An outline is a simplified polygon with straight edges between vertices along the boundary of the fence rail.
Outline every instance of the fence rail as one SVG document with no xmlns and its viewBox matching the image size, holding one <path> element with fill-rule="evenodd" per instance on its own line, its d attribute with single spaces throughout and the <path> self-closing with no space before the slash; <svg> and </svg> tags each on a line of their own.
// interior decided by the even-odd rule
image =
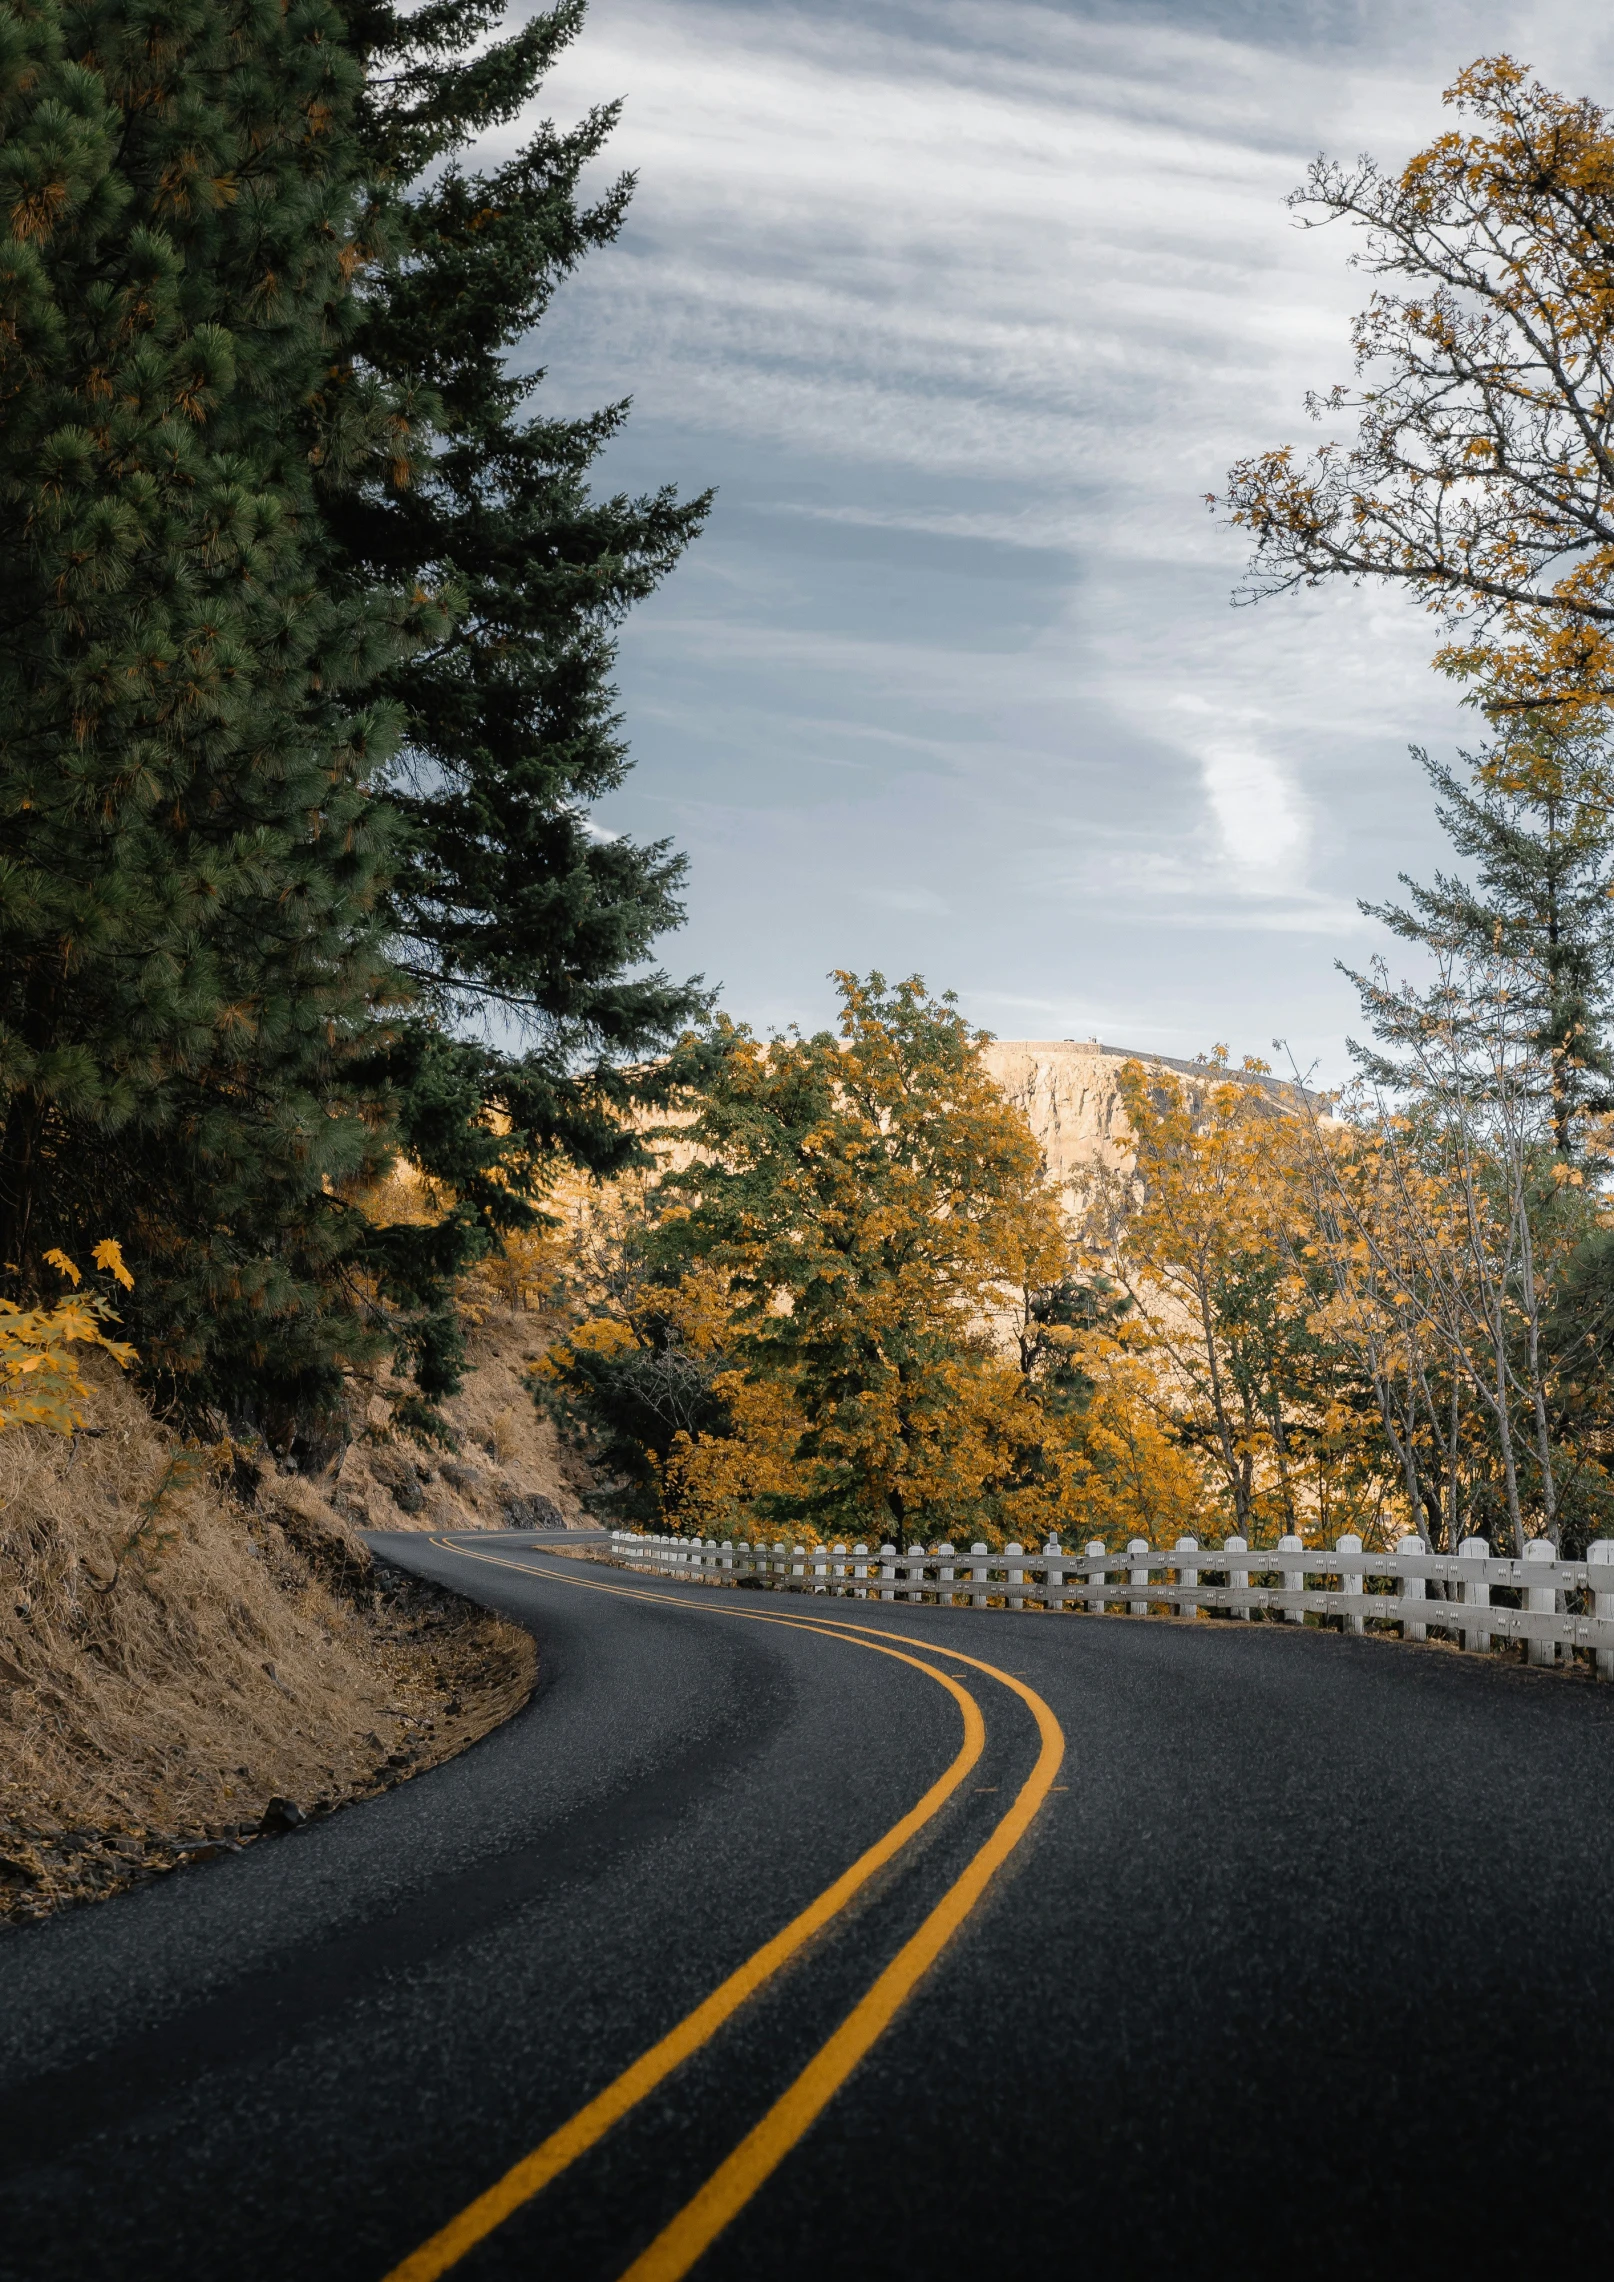
<svg viewBox="0 0 1614 2282">
<path fill-rule="evenodd" d="M 1253 1548 L 1237 1536 L 1214 1548 L 1185 1537 L 1166 1550 L 1135 1540 L 1121 1553 L 1093 1541 L 1079 1554 L 1051 1540 L 1043 1547 L 866 1546 L 790 1547 L 612 1531 L 611 1558 L 661 1575 L 710 1584 L 754 1583 L 767 1589 L 926 1603 L 1105 1614 L 1117 1604 L 1135 1616 L 1160 1613 L 1192 1619 L 1201 1610 L 1245 1621 L 1255 1609 L 1298 1623 L 1308 1615 L 1341 1618 L 1349 1631 L 1396 1623 L 1407 1639 L 1422 1640 L 1432 1631 L 1456 1634 L 1466 1648 L 1488 1651 L 1496 1640 L 1525 1640 L 1531 1664 L 1547 1666 L 1579 1649 L 1592 1650 L 1599 1676 L 1614 1679 L 1614 1540 L 1598 1540 L 1582 1562 L 1560 1560 L 1547 1540 L 1531 1542 L 1522 1560 L 1496 1555 L 1482 1537 L 1465 1540 L 1455 1555 L 1432 1554 L 1419 1537 L 1404 1537 L 1393 1551 L 1370 1552 L 1352 1535 L 1325 1549 L 1285 1536 L 1274 1547 Z M 1338 1579 L 1337 1589 L 1307 1586 L 1311 1577 Z M 1496 1589 L 1518 1597 L 1511 1603 L 1493 1601 Z"/>
</svg>

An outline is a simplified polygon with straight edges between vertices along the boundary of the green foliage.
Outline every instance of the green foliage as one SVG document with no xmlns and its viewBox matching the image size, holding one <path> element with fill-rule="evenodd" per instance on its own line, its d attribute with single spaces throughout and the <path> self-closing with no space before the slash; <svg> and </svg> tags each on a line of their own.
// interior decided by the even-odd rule
<svg viewBox="0 0 1614 2282">
<path fill-rule="evenodd" d="M 1550 1092 L 1554 1143 L 1563 1156 L 1574 1154 L 1586 1115 L 1609 1108 L 1614 1090 L 1614 1052 L 1609 1035 L 1614 973 L 1614 820 L 1607 801 L 1608 759 L 1603 738 L 1527 720 L 1516 723 L 1483 756 L 1468 757 L 1469 781 L 1420 750 L 1414 754 L 1437 792 L 1436 814 L 1458 854 L 1476 862 L 1475 884 L 1440 873 L 1427 888 L 1402 875 L 1408 906 L 1362 904 L 1363 913 L 1388 923 L 1401 938 L 1468 960 L 1474 967 L 1500 961 L 1508 972 L 1510 1029 L 1539 1060 Z M 1383 1062 L 1369 1065 L 1381 1081 L 1395 1078 L 1394 1066 Z M 1352 976 L 1371 1000 L 1372 987 Z"/>
<path fill-rule="evenodd" d="M 0 566 L 0 806 L 6 841 L 0 876 L 0 1259 L 26 1292 L 46 1248 L 114 1216 L 143 1270 L 130 1315 L 148 1366 L 207 1400 L 256 1384 L 269 1404 L 330 1397 L 367 1335 L 332 1279 L 347 1240 L 334 1190 L 375 1164 L 384 1141 L 351 1080 L 390 982 L 380 901 L 397 834 L 375 791 L 402 724 L 377 678 L 442 617 L 425 596 L 341 590 L 319 525 L 318 483 L 385 464 L 385 422 L 328 403 L 320 388 L 350 315 L 359 72 L 322 0 L 285 12 L 247 0 L 89 0 L 0 11 Z"/>
<path fill-rule="evenodd" d="M 454 597 L 453 628 L 415 648 L 385 680 L 405 720 L 404 745 L 388 783 L 407 852 L 385 890 L 386 923 L 415 999 L 391 1061 L 394 1107 L 411 1157 L 457 1196 L 463 1260 L 498 1231 L 530 1223 L 550 1165 L 559 1157 L 612 1173 L 638 1154 L 620 1114 L 659 1082 L 623 1067 L 666 1046 L 703 1000 L 644 965 L 655 937 L 678 920 L 682 858 L 592 829 L 589 808 L 620 783 L 628 765 L 609 679 L 617 624 L 669 571 L 705 516 L 708 499 L 593 497 L 589 471 L 626 416 L 624 404 L 581 419 L 546 418 L 532 403 L 543 374 L 509 367 L 576 263 L 619 231 L 632 184 L 622 177 L 591 205 L 578 200 L 581 170 L 601 152 L 617 114 L 608 106 L 566 131 L 545 123 L 510 157 L 481 172 L 463 164 L 465 146 L 523 111 L 584 19 L 580 0 L 566 0 L 501 37 L 499 0 L 444 0 L 414 11 L 355 0 L 345 9 L 350 47 L 366 78 L 360 112 L 370 261 L 358 283 L 360 318 L 340 373 L 344 389 L 378 379 L 397 409 L 405 482 L 369 477 L 329 498 L 326 516 L 347 576 L 363 587 L 447 582 Z"/>
<path fill-rule="evenodd" d="M 741 1299 L 733 1354 L 747 1370 L 787 1383 L 804 1426 L 795 1453 L 811 1471 L 811 1483 L 788 1502 L 823 1525 L 884 1532 L 961 1524 L 979 1511 L 990 1484 L 1009 1487 L 1022 1420 L 1013 1410 L 1020 1379 L 1001 1359 L 990 1321 L 1026 1295 L 1058 1285 L 1068 1259 L 1053 1195 L 1039 1186 L 1040 1157 L 1023 1117 L 1006 1104 L 979 1062 L 980 1035 L 916 977 L 897 984 L 841 974 L 841 1032 L 759 1043 L 742 1029 L 726 1026 L 690 1132 L 698 1159 L 662 1184 L 662 1197 L 681 1209 L 663 1220 L 661 1244 L 721 1270 Z"/>
<path fill-rule="evenodd" d="M 1021 1374 L 1043 1410 L 1056 1416 L 1084 1410 L 1094 1390 L 1094 1380 L 1084 1366 L 1082 1339 L 1087 1334 L 1112 1331 L 1123 1324 L 1133 1303 L 1107 1276 L 1064 1273 L 1048 1284 L 1025 1292 L 1017 1340 Z"/>
<path fill-rule="evenodd" d="M 445 0 L 421 10 L 253 0 L 9 0 L 0 7 L 0 1048 L 0 1271 L 26 1300 L 46 1250 L 113 1216 L 141 1270 L 131 1314 L 145 1364 L 192 1412 L 215 1404 L 284 1447 L 340 1409 L 348 1374 L 394 1350 L 417 1374 L 422 1420 L 462 1367 L 453 1280 L 509 1230 L 533 1223 L 558 1160 L 612 1170 L 637 1152 L 621 1112 L 655 1087 L 628 1066 L 668 1042 L 699 999 L 643 968 L 654 935 L 678 918 L 676 858 L 592 833 L 585 811 L 626 769 L 608 682 L 613 628 L 698 528 L 705 502 L 593 500 L 587 474 L 622 410 L 575 422 L 536 419 L 504 361 L 572 265 L 619 227 L 627 184 L 587 208 L 575 188 L 612 115 L 537 137 L 488 176 L 462 171 L 454 154 L 523 107 L 582 16 L 571 4 L 498 38 L 499 5 Z M 440 1225 L 374 1229 L 354 1205 L 403 1144 L 449 1199 Z"/>
<path fill-rule="evenodd" d="M 631 1336 L 608 1339 L 578 1335 L 552 1351 L 537 1387 L 538 1396 L 568 1438 L 585 1449 L 603 1486 L 588 1499 L 594 1509 L 629 1522 L 649 1523 L 661 1518 L 667 1465 L 680 1436 L 700 1439 L 729 1434 L 733 1424 L 727 1403 L 714 1385 L 726 1359 L 693 1349 L 683 1340 L 673 1316 L 654 1307 L 636 1312 Z"/>
</svg>

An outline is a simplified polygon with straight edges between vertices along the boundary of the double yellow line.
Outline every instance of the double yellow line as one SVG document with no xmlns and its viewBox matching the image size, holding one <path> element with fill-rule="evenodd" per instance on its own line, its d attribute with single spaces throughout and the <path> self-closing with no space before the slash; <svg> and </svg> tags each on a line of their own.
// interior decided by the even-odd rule
<svg viewBox="0 0 1614 2282">
<path fill-rule="evenodd" d="M 783 1930 L 762 1946 L 666 2036 L 387 2275 L 384 2282 L 434 2282 L 597 2142 L 694 2053 L 849 1903 L 940 1811 L 980 1760 L 986 1729 L 977 1700 L 953 1676 L 908 1651 L 883 1644 L 906 1636 L 826 1620 L 683 1602 L 667 1596 L 544 1571 L 433 1538 L 440 1550 L 588 1591 L 811 1631 L 891 1657 L 924 1673 L 953 1695 L 963 1717 L 963 1742 L 950 1766 L 917 1803 Z M 1007 1813 L 931 1912 L 791 2086 L 622 2277 L 622 2282 L 679 2282 L 795 2146 L 891 2022 L 1026 1833 L 1052 1786 L 1064 1753 L 1064 1735 L 1045 1701 L 1011 1673 L 949 1650 L 948 1657 L 996 1680 L 1027 1703 L 1041 1737 L 1038 1759 Z"/>
</svg>

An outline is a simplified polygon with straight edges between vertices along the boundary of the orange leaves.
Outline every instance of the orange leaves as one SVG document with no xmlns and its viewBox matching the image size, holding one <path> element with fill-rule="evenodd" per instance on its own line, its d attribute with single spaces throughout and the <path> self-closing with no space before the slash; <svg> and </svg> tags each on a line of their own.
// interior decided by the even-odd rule
<svg viewBox="0 0 1614 2282">
<path fill-rule="evenodd" d="M 1197 1452 L 1232 1520 L 1255 1544 L 1283 1529 L 1304 1529 L 1376 1509 L 1378 1456 L 1369 1423 L 1340 1396 L 1353 1371 L 1350 1354 L 1320 1312 L 1322 1273 L 1314 1266 L 1316 1227 L 1309 1173 L 1313 1129 L 1298 1092 L 1261 1085 L 1258 1067 L 1236 1081 L 1211 1060 L 1201 1080 L 1130 1065 L 1122 1072 L 1122 1091 L 1137 1150 L 1134 1169 L 1100 1181 L 1087 1227 L 1095 1258 L 1126 1292 L 1132 1307 L 1096 1355 L 1184 1461 Z"/>
<path fill-rule="evenodd" d="M 1355 441 L 1301 458 L 1287 445 L 1243 459 L 1231 470 L 1221 510 L 1255 539 L 1251 598 L 1338 574 L 1395 580 L 1462 634 L 1436 654 L 1441 670 L 1481 684 L 1482 702 L 1501 709 L 1605 710 L 1614 699 L 1614 454 L 1606 377 L 1614 347 L 1614 260 L 1604 214 L 1614 187 L 1614 128 L 1596 104 L 1555 94 L 1506 54 L 1477 59 L 1448 88 L 1446 102 L 1475 121 L 1473 131 L 1444 133 L 1396 173 L 1319 161 L 1292 204 L 1364 229 L 1363 267 L 1387 280 L 1354 325 L 1358 386 L 1313 399 L 1312 410 L 1354 416 Z"/>
<path fill-rule="evenodd" d="M 134 1289 L 134 1279 L 124 1263 L 120 1247 L 117 1241 L 111 1238 L 102 1240 L 94 1246 L 93 1257 L 97 1266 L 111 1273 L 116 1281 L 122 1288 L 130 1290 Z"/>
<path fill-rule="evenodd" d="M 72 1347 L 99 1348 L 125 1369 L 136 1359 L 134 1348 L 109 1336 L 106 1327 L 117 1320 L 108 1301 L 98 1293 L 68 1297 L 51 1308 L 24 1308 L 0 1298 L 0 1432 L 22 1425 L 70 1435 L 83 1424 L 90 1392 Z M 95 1248 L 95 1262 L 125 1288 L 134 1287 L 116 1240 L 103 1239 Z M 66 1253 L 55 1247 L 43 1257 L 76 1288 L 83 1282 L 79 1269 Z"/>
<path fill-rule="evenodd" d="M 49 237 L 66 210 L 71 196 L 71 183 L 65 175 L 57 175 L 32 185 L 14 200 L 8 212 L 12 234 L 21 241 L 43 240 Z"/>
</svg>

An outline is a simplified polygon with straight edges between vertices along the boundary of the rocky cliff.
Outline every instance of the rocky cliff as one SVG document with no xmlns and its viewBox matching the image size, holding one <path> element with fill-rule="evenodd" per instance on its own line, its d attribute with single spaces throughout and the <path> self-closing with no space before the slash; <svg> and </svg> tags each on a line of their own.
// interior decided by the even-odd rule
<svg viewBox="0 0 1614 2282">
<path fill-rule="evenodd" d="M 1281 1081 L 1230 1070 L 1220 1073 L 1211 1065 L 1083 1040 L 996 1040 L 983 1050 L 983 1063 L 1009 1099 L 1024 1110 L 1044 1150 L 1051 1178 L 1061 1182 L 1077 1178 L 1093 1165 L 1117 1166 L 1130 1155 L 1130 1137 L 1120 1092 L 1119 1072 L 1129 1061 L 1203 1080 L 1214 1075 L 1237 1078 L 1294 1101 L 1293 1089 Z"/>
</svg>

